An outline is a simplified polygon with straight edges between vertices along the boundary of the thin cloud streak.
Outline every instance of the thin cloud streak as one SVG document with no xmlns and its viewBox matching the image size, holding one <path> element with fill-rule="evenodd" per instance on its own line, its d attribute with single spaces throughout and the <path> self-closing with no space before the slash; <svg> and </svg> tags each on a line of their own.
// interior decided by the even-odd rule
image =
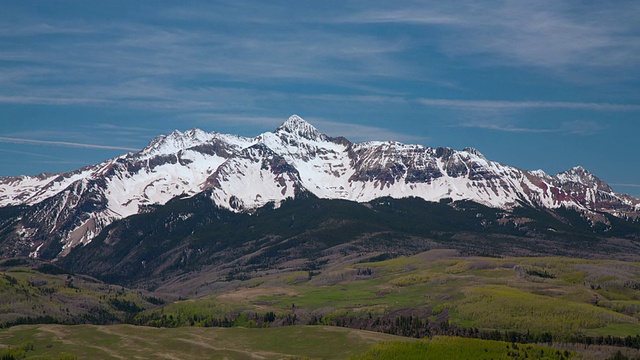
<svg viewBox="0 0 640 360">
<path fill-rule="evenodd" d="M 445 13 L 442 9 L 433 9 L 427 10 L 419 8 L 407 8 L 387 11 L 367 11 L 354 15 L 337 17 L 334 21 L 337 23 L 361 23 L 365 24 L 388 23 L 398 23 L 418 25 L 461 25 L 465 24 L 465 20 L 458 15 Z"/>
<path fill-rule="evenodd" d="M 35 145 L 63 146 L 64 147 L 87 148 L 92 149 L 117 150 L 134 151 L 138 151 L 141 149 L 134 148 L 115 146 L 101 145 L 81 143 L 58 141 L 54 141 L 38 140 L 18 138 L 4 137 L 0 137 L 0 142 L 7 143 Z"/>
<path fill-rule="evenodd" d="M 273 131 L 287 119 L 287 118 L 263 116 L 255 115 L 257 116 L 228 113 L 209 113 L 205 112 L 199 113 L 195 112 L 180 115 L 176 118 L 207 127 L 226 125 L 224 126 L 235 125 L 241 127 L 249 126 L 255 128 L 261 128 L 266 130 L 264 131 Z M 250 136 L 256 136 L 258 133 L 247 135 Z"/>
<path fill-rule="evenodd" d="M 626 187 L 640 188 L 640 184 L 636 184 L 620 183 L 610 183 L 609 185 L 613 186 Z"/>
<path fill-rule="evenodd" d="M 381 24 L 390 23 L 440 29 L 444 33 L 432 40 L 443 52 L 453 57 L 484 56 L 490 61 L 510 66 L 534 66 L 556 71 L 558 67 L 569 69 L 576 66 L 581 68 L 585 67 L 614 69 L 618 67 L 633 67 L 640 59 L 640 39 L 636 16 L 640 8 L 638 4 L 633 2 L 618 3 L 616 7 L 601 3 L 587 5 L 561 1 L 543 1 L 530 2 L 491 2 L 480 4 L 473 2 L 456 3 L 455 7 L 446 2 L 415 3 L 400 9 L 365 10 L 343 18 L 338 22 L 362 24 Z"/>
<path fill-rule="evenodd" d="M 570 134 L 579 135 L 593 135 L 598 133 L 608 128 L 608 126 L 592 120 L 575 120 L 573 121 L 565 121 L 560 124 L 559 130 Z"/>
<path fill-rule="evenodd" d="M 602 131 L 608 128 L 608 126 L 592 120 L 583 120 L 565 121 L 561 122 L 555 127 L 548 127 L 518 126 L 517 123 L 521 123 L 524 121 L 508 120 L 474 120 L 460 123 L 452 126 L 463 128 L 473 128 L 503 132 L 524 133 L 560 133 L 585 136 L 597 134 Z"/>
<path fill-rule="evenodd" d="M 22 151 L 16 150 L 4 149 L 0 149 L 0 152 L 11 153 L 15 154 L 31 156 L 45 158 L 53 159 L 57 159 L 57 157 L 51 156 L 48 155 L 35 153 Z"/>
<path fill-rule="evenodd" d="M 457 127 L 468 128 L 476 128 L 488 130 L 492 130 L 505 132 L 524 133 L 554 133 L 560 131 L 556 129 L 541 129 L 522 127 L 518 127 L 511 125 L 501 123 L 479 122 L 468 122 L 466 123 L 462 123 L 457 125 Z"/>
<path fill-rule="evenodd" d="M 406 143 L 429 141 L 429 137 L 400 133 L 389 129 L 373 126 L 345 123 L 333 121 L 317 119 L 312 119 L 309 120 L 311 124 L 318 128 L 318 130 L 330 136 L 342 136 L 353 141 L 386 141 L 393 140 Z"/>
<path fill-rule="evenodd" d="M 256 83 L 271 82 L 275 80 L 326 85 L 342 88 L 359 89 L 373 78 L 412 78 L 417 67 L 399 61 L 396 55 L 408 49 L 403 41 L 357 32 L 347 34 L 333 29 L 321 30 L 303 25 L 292 32 L 280 22 L 269 25 L 264 32 L 247 32 L 234 16 L 222 16 L 216 6 L 209 8 L 231 25 L 237 25 L 238 32 L 229 33 L 224 30 L 182 25 L 174 22 L 163 25 L 148 22 L 102 21 L 91 23 L 74 20 L 67 22 L 41 20 L 35 24 L 25 23 L 18 19 L 4 27 L 6 37 L 29 45 L 5 49 L 0 57 L 17 65 L 3 70 L 0 76 L 0 103 L 15 104 L 127 106 L 133 108 L 152 108 L 160 110 L 207 109 L 229 110 L 228 102 L 222 101 L 219 106 L 208 105 L 220 92 L 254 87 Z M 219 82 L 229 83 L 238 88 L 211 90 L 208 86 L 218 86 Z M 187 18 L 203 14 L 200 8 L 181 14 Z M 260 91 L 253 91 L 242 107 L 260 97 Z M 51 35 L 44 43 L 35 36 L 43 32 Z M 235 5 L 230 7 L 242 15 L 246 9 Z M 270 12 L 283 12 L 282 7 L 274 6 Z M 163 11 L 150 18 L 162 17 Z M 265 15 L 259 10 L 255 16 Z"/>
<path fill-rule="evenodd" d="M 94 127 L 98 129 L 102 129 L 118 131 L 139 132 L 149 132 L 150 130 L 149 128 L 141 127 L 124 126 L 107 123 L 99 123 L 101 124 L 96 124 Z"/>
<path fill-rule="evenodd" d="M 29 104 L 52 105 L 85 105 L 106 104 L 110 102 L 110 101 L 103 99 L 81 98 L 67 98 L 55 96 L 23 96 L 19 95 L 15 96 L 6 96 L 0 95 L 0 103 L 15 104 Z"/>
<path fill-rule="evenodd" d="M 632 104 L 598 103 L 574 102 L 535 101 L 476 100 L 442 99 L 423 99 L 418 100 L 422 105 L 451 108 L 476 109 L 496 110 L 509 109 L 561 109 L 584 110 L 609 111 L 640 111 L 640 105 Z"/>
<path fill-rule="evenodd" d="M 295 32 L 281 26 L 282 7 L 270 6 L 248 13 L 243 5 L 226 5 L 225 9 L 261 25 L 265 18 L 278 19 L 260 27 L 265 33 L 248 33 L 241 25 L 233 35 L 223 31 L 205 31 L 201 26 L 185 27 L 176 22 L 164 27 L 149 22 L 133 23 L 124 21 L 88 23 L 79 21 L 52 23 L 41 21 L 31 24 L 10 24 L 2 28 L 9 39 L 45 33 L 53 35 L 45 44 L 6 50 L 0 57 L 20 61 L 23 65 L 6 71 L 0 103 L 19 104 L 124 106 L 160 110 L 207 110 L 232 111 L 226 102 L 212 103 L 220 92 L 198 83 L 199 79 L 208 79 L 209 85 L 231 79 L 242 86 L 278 80 L 356 89 L 381 78 L 400 80 L 420 78 L 424 82 L 439 83 L 427 78 L 429 71 L 399 55 L 423 46 L 439 47 L 441 52 L 459 58 L 480 54 L 503 59 L 519 59 L 519 63 L 538 64 L 542 61 L 560 61 L 564 64 L 581 65 L 587 58 L 635 64 L 640 52 L 634 26 L 626 17 L 616 23 L 615 16 L 633 12 L 611 9 L 598 23 L 587 10 L 570 17 L 563 5 L 550 4 L 518 6 L 454 6 L 436 3 L 393 8 L 375 1 L 371 7 L 356 6 L 352 15 L 334 20 L 325 13 L 308 13 L 289 21 L 297 27 Z M 435 106 L 486 108 L 566 108 L 611 111 L 637 111 L 640 105 L 609 104 L 524 102 L 492 102 L 457 104 L 428 99 L 422 104 Z M 336 26 L 355 24 L 379 24 L 394 23 L 437 27 L 430 39 L 413 38 L 407 35 L 392 37 L 365 34 L 354 28 L 342 33 Z M 195 9 L 164 9 L 149 17 L 164 19 L 175 16 L 184 22 L 192 19 L 224 21 L 230 26 L 237 25 L 237 17 L 225 15 L 218 5 Z M 254 91 L 243 99 L 245 105 L 260 98 L 260 91 Z M 68 83 L 67 79 L 86 79 L 80 83 Z M 312 22 L 316 27 L 296 26 Z M 59 52 L 60 43 L 69 51 Z M 273 16 L 263 16 L 265 11 Z"/>
</svg>

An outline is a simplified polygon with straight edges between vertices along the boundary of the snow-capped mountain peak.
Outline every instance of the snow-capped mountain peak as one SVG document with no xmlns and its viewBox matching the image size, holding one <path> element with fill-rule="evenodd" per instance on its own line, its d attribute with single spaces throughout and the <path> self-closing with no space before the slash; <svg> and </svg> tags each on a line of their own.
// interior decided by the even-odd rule
<svg viewBox="0 0 640 360">
<path fill-rule="evenodd" d="M 284 133 L 289 134 L 300 137 L 305 139 L 314 140 L 325 140 L 327 137 L 316 129 L 315 127 L 297 115 L 292 115 L 280 126 L 276 129 L 275 134 L 279 135 Z"/>
<path fill-rule="evenodd" d="M 174 130 L 170 135 L 160 135 L 153 140 L 141 151 L 141 155 L 151 156 L 161 154 L 169 154 L 178 152 L 178 151 L 202 144 L 211 140 L 216 137 L 217 133 L 209 133 L 197 128 L 185 131 L 184 133 L 178 130 Z"/>
<path fill-rule="evenodd" d="M 468 200 L 507 210 L 522 204 L 546 208 L 571 207 L 586 211 L 605 211 L 618 216 L 640 217 L 640 200 L 629 196 L 616 194 L 608 185 L 583 168 L 577 167 L 551 177 L 542 171 L 525 171 L 489 160 L 476 149 L 469 148 L 459 151 L 449 148 L 433 148 L 387 141 L 373 141 L 355 144 L 343 138 L 329 138 L 299 116 L 293 115 L 274 131 L 251 138 L 193 129 L 156 137 L 141 152 L 126 154 L 93 166 L 62 174 L 33 177 L 0 178 L 0 206 L 23 205 L 30 207 L 16 231 L 18 253 L 38 255 L 48 248 L 41 245 L 55 242 L 52 232 L 61 238 L 63 250 L 51 244 L 53 256 L 62 256 L 74 246 L 87 243 L 113 221 L 147 210 L 150 205 L 161 205 L 178 196 L 191 196 L 206 192 L 216 205 L 236 212 L 251 211 L 270 202 L 276 204 L 306 191 L 322 198 L 366 202 L 381 197 L 418 197 L 430 201 L 438 201 L 443 199 Z"/>
<path fill-rule="evenodd" d="M 468 153 L 472 154 L 482 159 L 487 160 L 485 156 L 478 150 L 474 148 L 471 147 L 467 147 L 462 150 Z"/>
<path fill-rule="evenodd" d="M 541 169 L 539 169 L 535 170 L 529 171 L 529 173 L 536 177 L 547 180 L 548 181 L 552 180 L 552 177 L 545 172 L 545 171 Z"/>
<path fill-rule="evenodd" d="M 558 174 L 554 177 L 557 179 L 564 182 L 569 182 L 581 184 L 593 189 L 606 192 L 613 192 L 610 186 L 587 170 L 581 166 L 575 166 L 573 168 Z"/>
</svg>

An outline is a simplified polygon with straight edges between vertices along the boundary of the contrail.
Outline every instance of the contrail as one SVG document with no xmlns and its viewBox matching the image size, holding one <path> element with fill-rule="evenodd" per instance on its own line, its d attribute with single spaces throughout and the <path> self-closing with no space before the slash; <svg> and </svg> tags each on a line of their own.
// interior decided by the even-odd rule
<svg viewBox="0 0 640 360">
<path fill-rule="evenodd" d="M 101 145 L 80 143 L 59 141 L 54 141 L 38 140 L 17 138 L 5 137 L 0 137 L 0 142 L 8 143 L 23 144 L 46 145 L 58 146 L 71 147 L 83 148 L 98 149 L 117 150 L 134 151 L 138 151 L 141 149 L 134 148 L 115 146 Z"/>
<path fill-rule="evenodd" d="M 640 187 L 640 184 L 632 184 L 614 183 L 608 184 L 612 186 L 629 187 Z"/>
</svg>

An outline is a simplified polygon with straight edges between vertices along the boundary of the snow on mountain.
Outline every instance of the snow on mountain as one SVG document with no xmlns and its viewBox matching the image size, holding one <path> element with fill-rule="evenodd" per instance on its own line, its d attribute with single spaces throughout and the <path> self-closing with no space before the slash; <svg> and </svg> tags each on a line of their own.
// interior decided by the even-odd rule
<svg viewBox="0 0 640 360">
<path fill-rule="evenodd" d="M 25 176 L 0 178 L 0 207 L 21 204 L 26 204 L 30 205 L 35 204 L 58 193 L 66 188 L 74 182 L 87 177 L 90 172 L 90 168 L 85 168 L 61 175 L 57 174 L 43 174 L 36 176 Z"/>
<path fill-rule="evenodd" d="M 577 166 L 573 168 L 564 172 L 560 173 L 554 177 L 563 183 L 575 183 L 584 185 L 589 187 L 593 190 L 596 191 L 600 190 L 609 193 L 614 192 L 608 185 L 588 171 L 581 166 Z"/>
<path fill-rule="evenodd" d="M 208 181 L 212 190 L 212 198 L 216 204 L 238 211 L 259 207 L 269 202 L 279 203 L 283 199 L 295 197 L 302 187 L 297 169 L 288 164 L 285 160 L 262 143 L 258 143 L 243 150 L 240 154 L 221 165 Z"/>
<path fill-rule="evenodd" d="M 218 206 L 239 212 L 251 210 L 272 202 L 278 203 L 307 190 L 320 198 L 341 199 L 364 202 L 385 196 L 399 198 L 413 196 L 432 201 L 448 198 L 455 200 L 470 200 L 493 207 L 508 209 L 521 204 L 549 208 L 564 206 L 590 211 L 606 211 L 619 216 L 640 210 L 640 200 L 626 195 L 618 195 L 605 183 L 580 166 L 551 177 L 541 170 L 525 171 L 488 160 L 477 149 L 469 148 L 459 151 L 448 148 L 435 148 L 391 142 L 374 141 L 355 144 L 343 138 L 329 138 L 300 117 L 293 115 L 274 131 L 249 138 L 194 129 L 157 137 L 138 153 L 129 153 L 93 166 L 64 174 L 0 178 L 0 206 L 17 205 L 30 205 L 28 220 L 22 220 L 15 235 L 18 242 L 34 256 L 40 255 L 42 244 L 51 240 L 51 234 L 58 234 L 63 248 L 55 255 L 63 255 L 74 246 L 87 243 L 113 221 L 144 211 L 149 205 L 162 204 L 177 196 L 191 196 L 207 190 Z"/>
<path fill-rule="evenodd" d="M 552 177 L 542 170 L 540 169 L 536 170 L 529 171 L 530 174 L 536 177 L 550 181 L 552 180 Z"/>
<path fill-rule="evenodd" d="M 317 131 L 313 126 L 296 116 L 292 116 L 273 133 L 266 133 L 257 137 L 257 141 L 263 144 L 281 156 L 298 171 L 303 186 L 318 197 L 327 198 L 336 198 L 349 199 L 348 188 L 351 164 L 351 159 L 348 152 L 350 143 L 335 141 Z"/>
</svg>

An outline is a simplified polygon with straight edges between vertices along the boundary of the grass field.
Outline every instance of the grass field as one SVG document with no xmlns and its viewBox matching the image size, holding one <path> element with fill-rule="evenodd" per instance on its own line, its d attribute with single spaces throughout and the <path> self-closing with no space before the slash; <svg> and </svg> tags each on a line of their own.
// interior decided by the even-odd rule
<svg viewBox="0 0 640 360">
<path fill-rule="evenodd" d="M 250 280 L 232 282 L 216 295 L 167 305 L 162 309 L 142 312 L 141 318 L 174 315 L 177 325 L 194 325 L 187 321 L 194 314 L 207 314 L 214 317 L 224 313 L 254 312 L 260 314 L 271 311 L 281 317 L 294 313 L 301 324 L 312 317 L 323 319 L 325 324 L 340 316 L 373 317 L 400 310 L 406 313 L 429 314 L 429 320 L 434 321 L 440 313 L 447 310 L 452 324 L 483 329 L 514 330 L 524 332 L 550 332 L 556 334 L 573 334 L 631 336 L 640 335 L 640 264 L 627 262 L 560 258 L 479 258 L 459 257 L 450 251 L 434 250 L 414 256 L 332 268 L 313 273 L 258 274 Z"/>
<path fill-rule="evenodd" d="M 533 345 L 516 345 L 506 342 L 448 337 L 436 337 L 430 340 L 419 340 L 366 331 L 326 326 L 293 326 L 264 329 L 230 328 L 208 328 L 186 327 L 173 329 L 142 327 L 127 325 L 96 326 L 90 325 L 21 325 L 0 331 L 0 351 L 2 346 L 18 346 L 27 342 L 35 344 L 27 356 L 54 359 L 71 355 L 79 359 L 352 359 L 437 359 L 441 360 L 454 359 L 583 359 L 582 355 L 573 351 Z"/>
<path fill-rule="evenodd" d="M 365 352 L 352 358 L 352 360 L 413 360 L 468 359 L 481 360 L 536 359 L 561 360 L 580 358 L 583 357 L 575 352 L 534 345 L 519 345 L 506 342 L 450 337 L 437 337 L 431 340 L 408 343 L 395 342 L 378 344 Z"/>
<path fill-rule="evenodd" d="M 164 329 L 126 325 L 97 326 L 89 325 L 22 325 L 0 331 L 0 344 L 16 346 L 30 340 L 36 343 L 35 350 L 29 354 L 55 356 L 62 353 L 73 354 L 80 359 L 270 359 L 296 358 L 345 359 L 364 352 L 380 341 L 396 341 L 411 342 L 416 340 L 372 332 L 333 327 L 307 326 L 295 326 L 265 329 L 229 328 L 206 328 L 188 327 L 172 329 Z"/>
</svg>

